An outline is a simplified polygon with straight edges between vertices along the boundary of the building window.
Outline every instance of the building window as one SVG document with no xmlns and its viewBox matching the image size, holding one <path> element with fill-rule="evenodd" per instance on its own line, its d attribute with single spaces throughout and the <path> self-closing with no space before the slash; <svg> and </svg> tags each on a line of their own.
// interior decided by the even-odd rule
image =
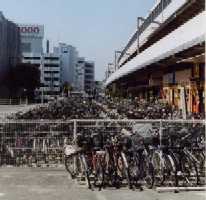
<svg viewBox="0 0 206 200">
<path fill-rule="evenodd" d="M 45 78 L 45 81 L 59 81 L 59 78 L 53 78 L 49 77 L 51 78 Z"/>
<path fill-rule="evenodd" d="M 21 48 L 22 52 L 30 53 L 31 51 L 31 43 L 21 43 Z"/>
<path fill-rule="evenodd" d="M 44 64 L 45 67 L 59 67 L 59 65 L 57 64 Z"/>
<path fill-rule="evenodd" d="M 40 60 L 40 57 L 24 57 L 25 60 Z"/>
<path fill-rule="evenodd" d="M 48 60 L 59 60 L 59 58 L 57 57 L 46 57 L 43 59 Z"/>
</svg>

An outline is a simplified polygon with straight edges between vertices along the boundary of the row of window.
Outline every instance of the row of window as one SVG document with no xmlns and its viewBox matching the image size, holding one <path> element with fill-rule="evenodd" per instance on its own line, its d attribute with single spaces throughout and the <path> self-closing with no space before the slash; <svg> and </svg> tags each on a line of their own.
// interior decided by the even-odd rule
<svg viewBox="0 0 206 200">
<path fill-rule="evenodd" d="M 43 80 L 48 81 L 59 81 L 59 78 L 54 78 L 56 77 L 51 78 L 47 77 Z"/>
<path fill-rule="evenodd" d="M 88 79 L 93 79 L 93 75 L 85 75 L 85 78 Z"/>
<path fill-rule="evenodd" d="M 59 67 L 59 65 L 57 64 L 44 64 L 45 67 Z"/>
<path fill-rule="evenodd" d="M 45 74 L 58 74 L 60 72 L 58 71 L 44 71 Z"/>
<path fill-rule="evenodd" d="M 44 57 L 45 60 L 59 60 L 59 57 Z"/>
<path fill-rule="evenodd" d="M 25 60 L 29 59 L 30 60 L 39 60 L 42 58 L 38 57 L 24 57 Z M 59 58 L 57 57 L 44 57 L 45 60 L 59 60 Z"/>
<path fill-rule="evenodd" d="M 61 86 L 57 85 L 51 85 L 53 86 L 49 85 L 44 85 L 44 87 L 48 87 L 59 88 Z"/>
<path fill-rule="evenodd" d="M 85 73 L 92 73 L 95 72 L 91 69 L 85 69 Z"/>
<path fill-rule="evenodd" d="M 40 57 L 24 57 L 25 60 L 40 60 Z"/>
</svg>

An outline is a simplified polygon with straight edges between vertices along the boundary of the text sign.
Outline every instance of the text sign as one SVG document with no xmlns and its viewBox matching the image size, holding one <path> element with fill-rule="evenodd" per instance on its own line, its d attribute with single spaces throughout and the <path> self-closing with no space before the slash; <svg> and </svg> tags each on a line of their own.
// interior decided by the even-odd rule
<svg viewBox="0 0 206 200">
<path fill-rule="evenodd" d="M 19 27 L 21 33 L 37 33 L 37 35 L 40 31 L 39 27 L 31 26 L 27 26 L 29 27 Z"/>
</svg>

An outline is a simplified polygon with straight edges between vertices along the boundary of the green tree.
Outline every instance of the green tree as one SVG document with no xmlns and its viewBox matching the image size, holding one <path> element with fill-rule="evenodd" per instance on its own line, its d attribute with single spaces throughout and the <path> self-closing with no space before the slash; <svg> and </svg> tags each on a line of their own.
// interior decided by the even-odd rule
<svg viewBox="0 0 206 200">
<path fill-rule="evenodd" d="M 63 93 L 67 96 L 68 94 L 69 91 L 70 93 L 73 89 L 69 82 L 64 82 L 62 88 Z"/>
</svg>

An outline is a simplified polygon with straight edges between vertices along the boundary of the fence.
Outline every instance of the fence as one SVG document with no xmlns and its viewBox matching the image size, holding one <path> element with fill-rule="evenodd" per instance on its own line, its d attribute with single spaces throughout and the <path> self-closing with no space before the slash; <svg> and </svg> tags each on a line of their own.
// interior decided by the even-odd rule
<svg viewBox="0 0 206 200">
<path fill-rule="evenodd" d="M 0 105 L 17 105 L 28 104 L 28 99 L 24 99 L 18 98 L 20 99 L 0 99 Z"/>
<path fill-rule="evenodd" d="M 189 139 L 198 144 L 205 144 L 205 120 L 96 120 L 92 120 L 79 120 L 61 121 L 63 120 L 51 121 L 44 120 L 36 121 L 27 121 L 0 120 L 0 166 L 6 165 L 38 167 L 43 166 L 62 165 L 64 162 L 64 157 L 63 148 L 66 144 L 70 144 L 77 135 L 77 133 L 89 135 L 95 133 L 103 133 L 103 135 L 111 134 L 119 134 L 123 132 L 136 132 L 149 141 L 152 135 L 157 135 L 160 139 L 160 145 L 166 145 L 171 140 L 175 141 L 179 136 L 183 137 L 192 137 Z"/>
</svg>

